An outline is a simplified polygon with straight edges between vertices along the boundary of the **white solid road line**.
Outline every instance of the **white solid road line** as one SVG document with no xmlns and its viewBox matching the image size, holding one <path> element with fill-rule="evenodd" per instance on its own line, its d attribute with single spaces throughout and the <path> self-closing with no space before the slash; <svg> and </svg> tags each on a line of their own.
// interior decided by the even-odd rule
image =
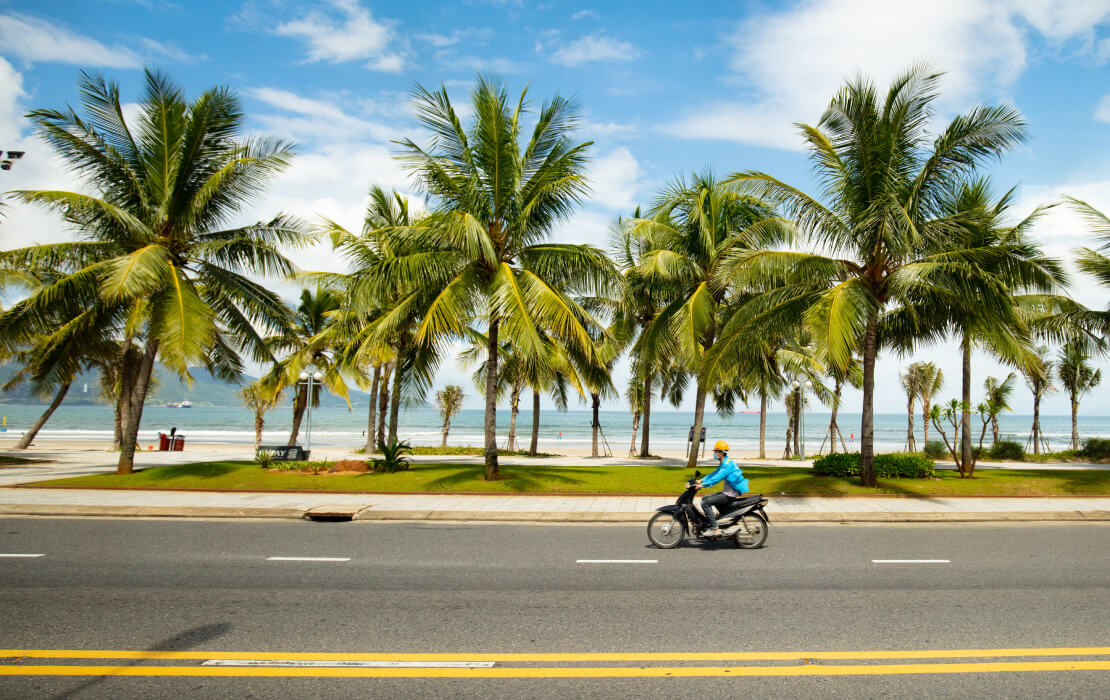
<svg viewBox="0 0 1110 700">
<path fill-rule="evenodd" d="M 323 562 L 343 562 L 350 561 L 350 557 L 297 557 L 276 556 L 267 558 L 267 561 L 300 561 Z"/>
<path fill-rule="evenodd" d="M 0 557 L 7 558 L 30 558 L 43 557 L 45 554 L 37 553 L 0 553 Z"/>
<path fill-rule="evenodd" d="M 878 564 L 930 564 L 951 563 L 951 561 L 947 559 L 892 559 L 888 560 L 880 559 L 873 559 L 872 562 Z"/>
<path fill-rule="evenodd" d="M 648 560 L 614 559 L 600 559 L 596 560 L 588 559 L 580 559 L 575 562 L 581 564 L 654 564 L 659 562 L 654 559 Z"/>
</svg>

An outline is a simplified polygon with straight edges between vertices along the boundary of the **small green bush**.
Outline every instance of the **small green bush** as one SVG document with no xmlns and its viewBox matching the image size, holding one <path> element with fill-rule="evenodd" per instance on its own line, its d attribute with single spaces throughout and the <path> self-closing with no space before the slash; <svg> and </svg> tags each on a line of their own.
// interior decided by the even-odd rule
<svg viewBox="0 0 1110 700">
<path fill-rule="evenodd" d="M 1078 451 L 1078 455 L 1084 458 L 1097 460 L 1110 459 L 1110 439 L 1105 439 L 1091 438 L 1084 441 L 1082 449 Z"/>
<path fill-rule="evenodd" d="M 373 459 L 372 471 L 379 472 L 394 473 L 400 471 L 406 471 L 410 469 L 409 459 L 406 455 L 412 453 L 412 446 L 406 441 L 398 441 L 394 439 L 390 444 L 381 446 L 382 457 Z"/>
<path fill-rule="evenodd" d="M 880 478 L 928 478 L 934 476 L 934 464 L 932 460 L 915 453 L 892 453 L 875 455 L 876 476 Z M 860 476 L 860 453 L 839 453 L 827 455 L 815 460 L 813 470 L 816 474 L 843 478 Z"/>
<path fill-rule="evenodd" d="M 1025 457 L 1024 449 L 1021 444 L 1015 441 L 999 441 L 992 446 L 988 452 L 988 456 L 993 459 L 1024 461 Z"/>
<path fill-rule="evenodd" d="M 274 453 L 266 450 L 258 451 L 254 459 L 255 463 L 262 469 L 269 469 L 273 461 Z"/>
<path fill-rule="evenodd" d="M 926 443 L 924 450 L 925 456 L 932 459 L 940 459 L 949 455 L 946 447 L 942 441 L 931 440 Z"/>
</svg>

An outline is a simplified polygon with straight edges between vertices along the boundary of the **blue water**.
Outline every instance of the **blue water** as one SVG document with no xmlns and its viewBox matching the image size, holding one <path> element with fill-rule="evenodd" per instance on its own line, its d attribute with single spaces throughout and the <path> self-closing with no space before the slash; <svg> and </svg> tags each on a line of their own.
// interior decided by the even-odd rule
<svg viewBox="0 0 1110 700">
<path fill-rule="evenodd" d="M 241 407 L 195 407 L 186 409 L 149 405 L 144 412 L 140 443 L 155 444 L 158 432 L 175 427 L 190 440 L 217 443 L 253 443 L 253 414 Z M 62 406 L 39 434 L 45 439 L 111 440 L 113 413 L 109 406 Z M 541 413 L 540 451 L 558 453 L 562 449 L 589 448 L 591 443 L 591 413 L 587 410 L 546 410 Z M 357 446 L 363 444 L 367 418 L 365 407 L 352 412 L 342 407 L 323 407 L 312 410 L 312 441 L 317 444 Z M 742 412 L 724 420 L 712 412 L 705 417 L 708 444 L 723 438 L 737 451 L 758 450 L 759 414 Z M 653 453 L 675 455 L 683 452 L 694 414 L 656 409 L 652 414 L 651 445 Z M 435 408 L 415 408 L 401 413 L 399 435 L 415 444 L 440 444 L 442 419 Z M 602 411 L 599 418 L 608 443 L 614 455 L 627 455 L 630 446 L 632 415 L 625 411 Z M 483 445 L 483 411 L 463 409 L 452 421 L 449 445 Z M 879 414 L 875 416 L 876 449 L 889 452 L 904 447 L 906 414 Z M 0 412 L 7 420 L 7 432 L 0 432 L 0 444 L 15 439 L 39 416 L 44 407 L 37 405 L 3 405 Z M 272 410 L 266 417 L 265 442 L 284 442 L 288 436 L 293 411 L 287 406 Z M 1042 416 L 1042 428 L 1053 450 L 1065 448 L 1070 435 L 1070 416 Z M 817 451 L 827 428 L 829 413 L 806 412 L 804 433 L 809 454 Z M 785 440 L 786 416 L 780 413 L 768 415 L 767 456 L 781 455 Z M 1001 432 L 1009 438 L 1026 444 L 1032 417 L 1007 413 L 1000 417 Z M 1079 415 L 1080 437 L 1110 437 L 1110 417 Z M 838 421 L 850 449 L 859 449 L 859 414 L 841 413 Z M 531 429 L 531 411 L 521 411 L 517 425 L 518 448 L 527 448 Z M 504 445 L 510 416 L 508 409 L 498 411 L 499 443 Z M 918 443 L 921 439 L 921 416 L 915 417 Z M 974 435 L 978 440 L 978 417 L 973 417 Z M 939 437 L 930 429 L 931 440 Z M 305 424 L 300 439 L 304 442 Z"/>
</svg>

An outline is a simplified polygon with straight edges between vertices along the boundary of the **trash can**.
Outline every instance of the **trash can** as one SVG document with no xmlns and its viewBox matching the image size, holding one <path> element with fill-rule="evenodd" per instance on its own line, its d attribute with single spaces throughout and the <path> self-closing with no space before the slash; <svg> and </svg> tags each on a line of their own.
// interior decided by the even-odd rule
<svg viewBox="0 0 1110 700">
<path fill-rule="evenodd" d="M 167 434 L 163 432 L 158 432 L 159 442 L 159 451 L 166 451 L 170 450 L 170 440 Z"/>
<path fill-rule="evenodd" d="M 185 442 L 185 438 L 182 434 L 178 434 L 173 438 L 172 449 L 174 451 L 183 451 L 184 446 Z"/>
</svg>

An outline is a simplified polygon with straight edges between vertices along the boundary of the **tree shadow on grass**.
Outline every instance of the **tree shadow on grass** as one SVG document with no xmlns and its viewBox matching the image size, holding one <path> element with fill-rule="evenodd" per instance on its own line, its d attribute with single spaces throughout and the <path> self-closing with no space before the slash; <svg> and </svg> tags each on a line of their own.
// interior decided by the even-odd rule
<svg viewBox="0 0 1110 700">
<path fill-rule="evenodd" d="M 502 475 L 502 482 L 508 490 L 518 492 L 546 492 L 544 487 L 556 483 L 564 485 L 582 485 L 587 482 L 579 476 L 603 474 L 603 470 L 536 466 L 521 467 L 517 466 L 504 466 L 500 468 Z M 424 471 L 442 470 L 450 472 L 425 484 L 428 490 L 461 490 L 477 481 L 484 481 L 485 473 L 485 465 L 452 465 L 432 466 L 420 465 L 419 470 Z"/>
<path fill-rule="evenodd" d="M 135 473 L 143 475 L 145 479 L 153 481 L 161 481 L 184 477 L 203 478 L 216 478 L 241 469 L 243 465 L 234 463 L 222 462 L 208 462 L 204 463 L 198 463 L 166 466 L 146 469 Z"/>
</svg>

